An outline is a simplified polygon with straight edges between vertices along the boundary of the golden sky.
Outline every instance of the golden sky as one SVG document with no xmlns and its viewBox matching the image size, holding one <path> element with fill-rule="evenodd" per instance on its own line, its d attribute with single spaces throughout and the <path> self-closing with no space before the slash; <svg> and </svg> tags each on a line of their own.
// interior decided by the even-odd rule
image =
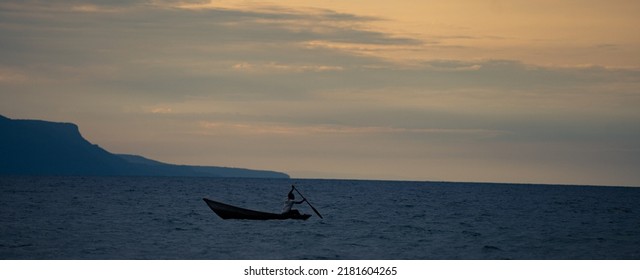
<svg viewBox="0 0 640 280">
<path fill-rule="evenodd" d="M 0 114 L 10 118 L 39 119 L 77 123 L 86 138 L 112 152 L 137 154 L 168 163 L 228 166 L 284 171 L 295 177 L 588 184 L 640 186 L 640 111 L 640 1 L 609 1 L 376 1 L 176 1 L 172 0 L 90 1 L 0 1 Z"/>
<path fill-rule="evenodd" d="M 362 28 L 423 40 L 423 46 L 406 49 L 382 49 L 375 54 L 400 60 L 431 59 L 512 59 L 536 64 L 566 66 L 571 65 L 600 65 L 610 67 L 637 67 L 640 63 L 640 33 L 638 29 L 640 2 L 627 0 L 601 1 L 556 1 L 552 0 L 530 1 L 523 0 L 503 1 L 496 0 L 490 1 L 463 0 L 449 1 L 427 1 L 413 0 L 395 1 L 373 0 L 358 0 L 296 1 L 286 0 L 276 2 L 254 1 L 214 1 L 205 4 L 187 5 L 182 7 L 252 9 L 276 6 L 302 10 L 317 9 L 326 9 L 343 13 L 372 17 L 380 20 L 370 22 Z"/>
</svg>

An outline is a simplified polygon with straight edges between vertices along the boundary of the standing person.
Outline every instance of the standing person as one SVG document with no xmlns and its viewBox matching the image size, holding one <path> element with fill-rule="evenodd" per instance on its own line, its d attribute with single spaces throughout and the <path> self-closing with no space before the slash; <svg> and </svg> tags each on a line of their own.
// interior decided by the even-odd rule
<svg viewBox="0 0 640 280">
<path fill-rule="evenodd" d="M 295 201 L 295 196 L 293 193 L 295 187 L 292 184 L 292 187 L 290 191 L 287 196 L 287 200 L 284 202 L 284 206 L 282 210 L 282 214 L 295 215 L 300 215 L 300 213 L 298 210 L 292 209 L 293 205 L 296 204 L 300 204 L 306 201 L 306 199 L 304 199 L 300 201 Z"/>
</svg>

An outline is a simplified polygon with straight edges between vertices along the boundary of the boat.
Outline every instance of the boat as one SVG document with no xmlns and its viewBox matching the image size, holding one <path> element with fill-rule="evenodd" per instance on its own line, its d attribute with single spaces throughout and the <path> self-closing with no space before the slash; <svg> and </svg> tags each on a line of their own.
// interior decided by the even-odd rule
<svg viewBox="0 0 640 280">
<path fill-rule="evenodd" d="M 202 198 L 212 210 L 219 216 L 223 219 L 237 219 L 260 220 L 284 220 L 289 219 L 306 220 L 312 215 L 306 214 L 281 214 L 264 212 L 247 209 L 234 206 L 223 203 L 206 198 Z"/>
</svg>

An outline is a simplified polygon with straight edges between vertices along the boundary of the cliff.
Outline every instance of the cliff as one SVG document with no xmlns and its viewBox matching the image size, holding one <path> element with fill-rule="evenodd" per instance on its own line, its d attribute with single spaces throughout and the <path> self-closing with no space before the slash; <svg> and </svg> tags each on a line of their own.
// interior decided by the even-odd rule
<svg viewBox="0 0 640 280">
<path fill-rule="evenodd" d="M 119 176 L 190 176 L 213 177 L 243 177 L 288 178 L 288 175 L 280 172 L 223 167 L 177 165 L 159 162 L 134 155 L 119 155 L 113 154 L 84 139 L 80 133 L 77 125 L 70 123 L 59 123 L 36 120 L 13 120 L 0 115 L 0 174 L 27 175 L 54 175 Z"/>
</svg>

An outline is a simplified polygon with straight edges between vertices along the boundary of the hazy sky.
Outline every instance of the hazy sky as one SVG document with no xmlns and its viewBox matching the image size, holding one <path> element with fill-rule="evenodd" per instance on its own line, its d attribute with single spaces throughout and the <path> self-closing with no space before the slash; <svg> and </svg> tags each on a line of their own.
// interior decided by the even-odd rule
<svg viewBox="0 0 640 280">
<path fill-rule="evenodd" d="M 595 0 L 424 1 L 331 0 L 315 1 L 24 1 L 0 1 L 0 114 L 16 119 L 41 119 L 77 123 L 87 139 L 114 153 L 133 153 L 169 163 L 230 166 L 283 171 L 296 177 L 591 184 L 640 186 L 640 0 Z"/>
</svg>

